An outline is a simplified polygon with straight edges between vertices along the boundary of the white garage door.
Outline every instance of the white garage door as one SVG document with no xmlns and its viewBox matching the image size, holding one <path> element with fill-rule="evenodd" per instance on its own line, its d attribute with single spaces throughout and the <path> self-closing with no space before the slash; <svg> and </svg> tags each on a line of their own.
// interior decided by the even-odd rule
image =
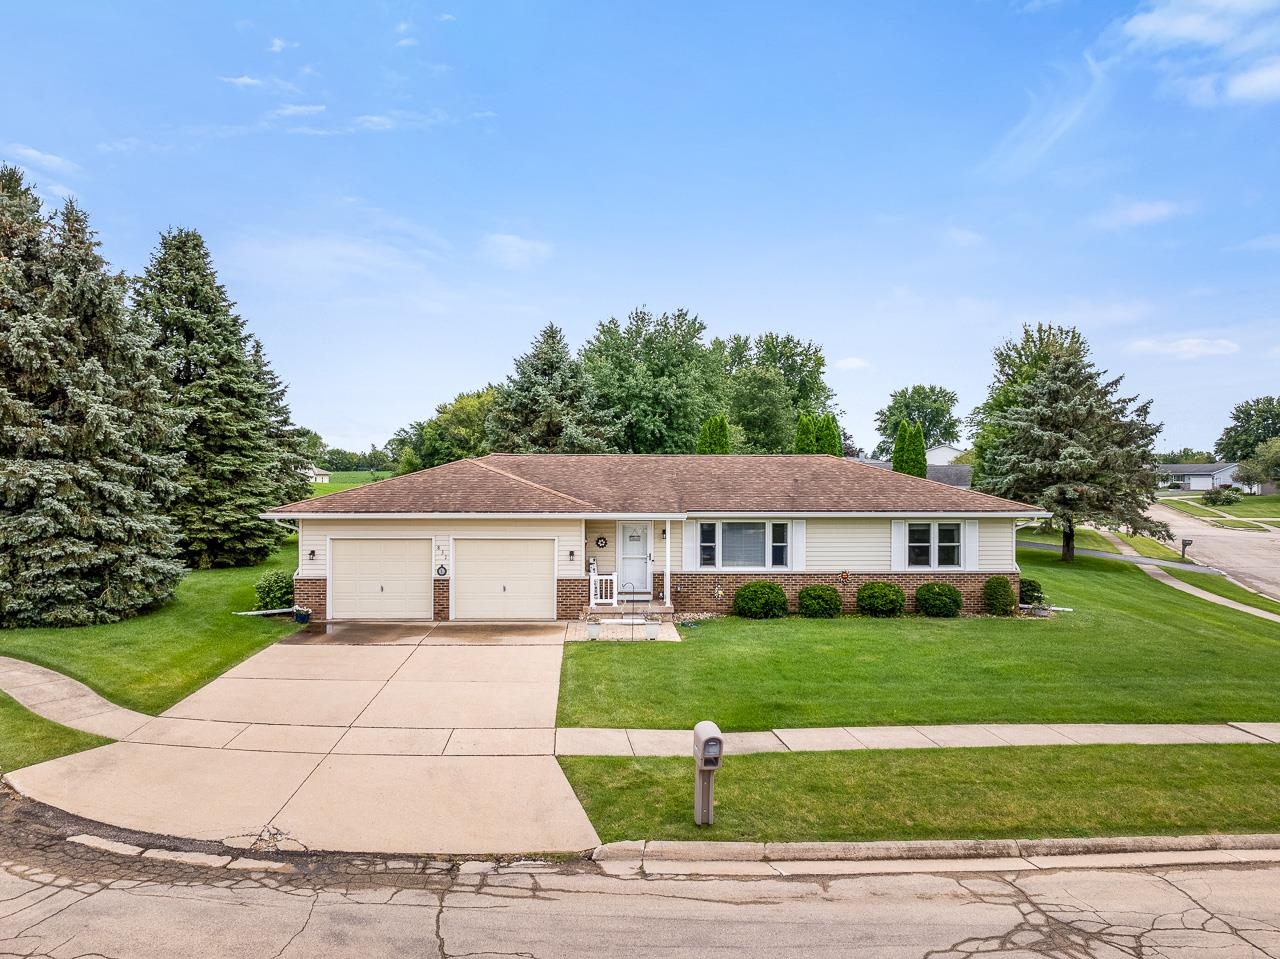
<svg viewBox="0 0 1280 959">
<path fill-rule="evenodd" d="M 331 541 L 330 612 L 333 619 L 399 619 L 408 620 L 431 619 L 433 611 L 432 544 L 431 539 L 336 539 Z"/>
<path fill-rule="evenodd" d="M 556 619 L 555 540 L 515 539 L 508 540 L 460 539 L 454 542 L 454 617 L 458 619 L 494 620 L 551 620 Z"/>
</svg>

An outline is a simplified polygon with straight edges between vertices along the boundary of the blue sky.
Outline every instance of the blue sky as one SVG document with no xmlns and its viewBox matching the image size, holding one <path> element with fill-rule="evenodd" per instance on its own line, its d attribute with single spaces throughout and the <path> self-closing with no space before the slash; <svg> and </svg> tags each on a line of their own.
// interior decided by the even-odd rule
<svg viewBox="0 0 1280 959">
<path fill-rule="evenodd" d="M 74 194 L 91 213 L 113 263 L 139 271 L 163 228 L 178 224 L 203 231 L 227 287 L 290 387 L 294 416 L 338 446 L 367 447 L 461 390 L 501 378 L 541 325 L 554 320 L 579 344 L 599 320 L 643 304 L 657 311 L 686 305 L 716 334 L 783 329 L 824 344 L 847 427 L 864 446 L 874 445 L 873 414 L 894 387 L 929 381 L 957 389 L 966 413 L 990 380 L 990 347 L 1028 321 L 1073 322 L 1086 333 L 1102 366 L 1126 374 L 1129 390 L 1154 398 L 1166 446 L 1210 446 L 1235 402 L 1276 390 L 1280 363 L 1280 0 L 1146 0 L 1138 4 L 1065 0 L 944 0 L 934 3 L 441 3 L 29 3 L 6 10 L 8 91 L 0 101 L 0 157 L 28 169 L 48 198 Z"/>
</svg>

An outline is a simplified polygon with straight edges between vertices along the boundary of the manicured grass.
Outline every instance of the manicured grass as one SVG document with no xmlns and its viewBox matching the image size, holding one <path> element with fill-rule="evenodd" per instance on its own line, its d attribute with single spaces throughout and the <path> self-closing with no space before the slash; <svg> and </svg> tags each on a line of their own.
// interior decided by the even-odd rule
<svg viewBox="0 0 1280 959">
<path fill-rule="evenodd" d="M 686 758 L 561 757 L 560 762 L 603 842 L 631 839 L 785 841 L 974 838 L 1280 832 L 1280 745 L 1204 745 L 1163 746 L 1076 746 L 758 754 L 727 758 L 716 782 L 716 822 L 709 828 L 694 827 L 691 812 L 691 761 Z"/>
<path fill-rule="evenodd" d="M 1273 721 L 1280 717 L 1280 626 L 1169 589 L 1132 564 L 1084 557 L 1065 565 L 1052 553 L 1022 548 L 1018 556 L 1024 575 L 1041 581 L 1051 603 L 1075 609 L 1046 620 L 969 617 L 942 621 L 921 618 L 751 621 L 729 617 L 682 628 L 682 644 L 572 643 L 565 648 L 558 722 L 561 726 L 690 728 L 701 719 L 713 719 L 726 729 L 747 730 L 809 726 L 1000 722 L 1182 722 Z"/>
<path fill-rule="evenodd" d="M 1222 511 L 1238 517 L 1280 517 L 1280 493 L 1269 495 L 1246 496 L 1238 503 L 1231 505 L 1219 507 Z"/>
<path fill-rule="evenodd" d="M 1280 614 L 1280 602 L 1253 592 L 1234 583 L 1222 576 L 1186 570 L 1166 569 L 1172 576 L 1190 585 L 1249 606 L 1275 613 Z"/>
<path fill-rule="evenodd" d="M 1196 500 L 1167 498 L 1161 498 L 1159 504 L 1198 517 L 1216 517 L 1220 515 L 1203 507 Z"/>
<path fill-rule="evenodd" d="M 393 475 L 393 471 L 369 471 L 335 471 L 330 474 L 331 484 L 317 484 L 320 485 L 334 485 L 338 484 L 361 485 L 387 478 Z"/>
<path fill-rule="evenodd" d="M 109 739 L 71 729 L 49 721 L 31 712 L 5 694 L 0 693 L 0 773 L 6 772 L 108 743 Z"/>
<path fill-rule="evenodd" d="M 1239 529 L 1255 531 L 1266 531 L 1265 525 L 1239 519 L 1226 519 L 1219 517 L 1214 520 L 1214 525 L 1226 528 Z"/>
<path fill-rule="evenodd" d="M 1160 541 L 1144 535 L 1132 535 L 1117 531 L 1116 535 L 1135 549 L 1141 556 L 1158 559 L 1180 562 L 1184 561 L 1180 552 Z"/>
<path fill-rule="evenodd" d="M 151 713 L 159 713 L 240 661 L 296 628 L 293 623 L 271 618 L 235 616 L 231 613 L 254 608 L 254 582 L 270 569 L 292 572 L 297 562 L 296 539 L 290 538 L 266 563 L 255 568 L 195 571 L 186 576 L 172 601 L 152 613 L 118 623 L 72 629 L 32 628 L 0 631 L 0 654 L 27 660 L 70 675 L 119 705 Z"/>
<path fill-rule="evenodd" d="M 1081 528 L 1076 530 L 1075 544 L 1077 549 L 1089 549 L 1111 553 L 1119 553 L 1119 549 L 1100 533 L 1094 530 Z M 1045 532 L 1029 528 L 1020 530 L 1017 535 L 1020 541 L 1029 541 L 1057 546 L 1061 547 L 1062 535 L 1060 530 Z"/>
<path fill-rule="evenodd" d="M 312 498 L 339 492 L 359 487 L 368 483 L 332 483 L 312 483 Z"/>
</svg>

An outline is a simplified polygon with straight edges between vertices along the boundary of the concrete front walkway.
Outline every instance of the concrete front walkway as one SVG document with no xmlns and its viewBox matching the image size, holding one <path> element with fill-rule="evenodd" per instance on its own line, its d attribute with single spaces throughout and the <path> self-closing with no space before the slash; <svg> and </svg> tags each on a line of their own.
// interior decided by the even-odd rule
<svg viewBox="0 0 1280 959">
<path fill-rule="evenodd" d="M 537 627 L 419 628 L 412 641 L 391 627 L 386 644 L 278 644 L 249 659 L 163 714 L 116 734 L 123 741 L 17 771 L 5 778 L 21 793 L 81 816 L 132 829 L 250 846 L 264 834 L 287 848 L 456 854 L 575 851 L 595 846 L 599 840 L 554 757 L 554 728 L 564 624 Z"/>
</svg>

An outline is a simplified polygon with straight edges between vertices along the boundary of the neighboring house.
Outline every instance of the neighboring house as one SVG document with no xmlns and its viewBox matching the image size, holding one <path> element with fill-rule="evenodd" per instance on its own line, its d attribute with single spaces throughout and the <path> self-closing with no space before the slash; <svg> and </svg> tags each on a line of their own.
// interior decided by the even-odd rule
<svg viewBox="0 0 1280 959">
<path fill-rule="evenodd" d="M 968 451 L 950 444 L 942 444 L 926 450 L 926 463 L 930 465 L 950 465 L 956 457 Z"/>
<path fill-rule="evenodd" d="M 312 465 L 308 471 L 310 481 L 314 483 L 329 483 L 331 480 L 331 473 L 325 469 Z"/>
<path fill-rule="evenodd" d="M 1164 485 L 1169 486 L 1175 484 L 1184 490 L 1208 490 L 1216 487 L 1237 485 L 1233 479 L 1238 463 L 1210 463 L 1206 464 L 1157 464 Z"/>
<path fill-rule="evenodd" d="M 758 456 L 496 454 L 448 464 L 271 510 L 264 517 L 298 523 L 300 560 L 295 577 L 295 599 L 320 619 L 576 620 L 588 605 L 591 589 L 614 575 L 619 596 L 662 601 L 677 613 L 728 610 L 736 587 L 763 578 L 782 584 L 794 608 L 798 588 L 815 582 L 835 585 L 851 611 L 857 586 L 873 578 L 898 582 L 913 603 L 915 587 L 931 580 L 956 584 L 970 610 L 980 609 L 983 582 L 994 573 L 1017 582 L 1015 527 L 1019 521 L 1048 516 L 1033 507 L 829 456 L 801 455 Z"/>
<path fill-rule="evenodd" d="M 970 489 L 972 485 L 972 467 L 967 465 L 956 465 L 926 464 L 926 479 L 963 489 Z M 855 461 L 864 465 L 889 470 L 893 469 L 890 461 L 865 458 L 860 458 Z"/>
</svg>

